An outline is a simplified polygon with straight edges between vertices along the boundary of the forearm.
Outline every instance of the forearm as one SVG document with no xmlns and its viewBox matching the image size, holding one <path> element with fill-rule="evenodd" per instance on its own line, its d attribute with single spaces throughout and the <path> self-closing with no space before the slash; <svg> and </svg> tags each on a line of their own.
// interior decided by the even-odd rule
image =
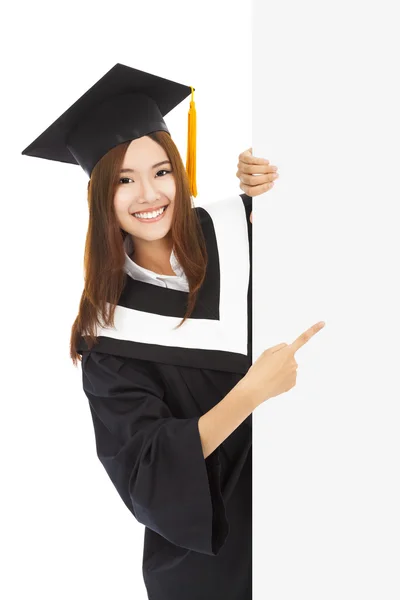
<svg viewBox="0 0 400 600">
<path fill-rule="evenodd" d="M 198 424 L 204 457 L 206 458 L 253 412 L 257 405 L 249 392 L 240 381 L 222 400 L 200 418 Z"/>
</svg>

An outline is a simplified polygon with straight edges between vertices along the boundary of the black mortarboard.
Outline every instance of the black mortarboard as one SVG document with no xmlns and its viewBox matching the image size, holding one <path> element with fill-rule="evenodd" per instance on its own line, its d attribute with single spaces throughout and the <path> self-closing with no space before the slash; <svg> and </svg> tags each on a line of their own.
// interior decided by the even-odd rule
<svg viewBox="0 0 400 600">
<path fill-rule="evenodd" d="M 169 132 L 163 117 L 192 93 L 188 123 L 187 169 L 192 195 L 197 196 L 196 181 L 196 114 L 193 95 L 194 88 L 118 63 L 99 80 L 22 152 L 21 154 L 80 165 L 90 178 L 95 163 L 113 147 L 125 141 L 136 139 L 149 133 L 162 130 Z"/>
</svg>

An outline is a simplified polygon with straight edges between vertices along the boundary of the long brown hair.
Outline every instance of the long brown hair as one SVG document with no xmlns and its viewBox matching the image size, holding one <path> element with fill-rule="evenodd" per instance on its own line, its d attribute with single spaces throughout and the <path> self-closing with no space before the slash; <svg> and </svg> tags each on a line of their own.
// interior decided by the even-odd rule
<svg viewBox="0 0 400 600">
<path fill-rule="evenodd" d="M 114 208 L 114 197 L 120 177 L 120 170 L 130 141 L 126 141 L 113 148 L 99 160 L 93 169 L 88 187 L 89 220 L 84 253 L 84 287 L 79 306 L 79 312 L 72 327 L 70 342 L 70 356 L 75 367 L 82 357 L 75 349 L 82 334 L 90 350 L 97 341 L 95 333 L 97 324 L 102 327 L 114 326 L 114 312 L 128 276 L 123 269 L 125 259 L 124 240 L 127 234 L 120 226 L 117 220 Z M 176 189 L 174 214 L 170 229 L 174 252 L 188 279 L 189 290 L 186 314 L 177 328 L 181 326 L 194 310 L 198 292 L 205 278 L 207 262 L 207 251 L 202 228 L 193 204 L 187 174 L 177 147 L 167 132 L 158 131 L 147 135 L 165 150 L 171 163 Z"/>
</svg>

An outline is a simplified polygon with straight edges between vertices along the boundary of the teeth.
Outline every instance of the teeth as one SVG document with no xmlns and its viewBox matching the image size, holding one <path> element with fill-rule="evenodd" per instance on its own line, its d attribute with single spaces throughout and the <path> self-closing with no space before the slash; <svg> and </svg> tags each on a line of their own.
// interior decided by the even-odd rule
<svg viewBox="0 0 400 600">
<path fill-rule="evenodd" d="M 138 213 L 134 213 L 135 218 L 136 217 L 143 218 L 150 218 L 148 219 L 154 218 L 160 215 L 164 211 L 166 207 L 164 207 L 160 209 L 160 210 L 152 212 Z"/>
</svg>

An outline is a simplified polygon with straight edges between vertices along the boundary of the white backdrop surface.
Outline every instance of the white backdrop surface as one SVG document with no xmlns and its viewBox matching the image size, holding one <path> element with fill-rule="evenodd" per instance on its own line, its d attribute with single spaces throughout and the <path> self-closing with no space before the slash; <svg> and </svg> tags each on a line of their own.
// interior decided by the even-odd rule
<svg viewBox="0 0 400 600">
<path fill-rule="evenodd" d="M 255 0 L 253 4 L 253 154 L 266 157 L 279 168 L 280 177 L 272 190 L 255 199 L 253 219 L 255 299 L 254 361 L 264 349 L 282 342 L 289 343 L 314 323 L 325 320 L 326 326 L 295 355 L 298 365 L 297 385 L 288 392 L 265 402 L 255 411 L 253 437 L 254 600 L 355 600 L 400 599 L 400 483 L 399 478 L 400 440 L 399 343 L 400 326 L 399 255 L 399 189 L 400 89 L 398 84 L 399 24 L 396 2 L 340 2 L 331 3 Z"/>
</svg>

